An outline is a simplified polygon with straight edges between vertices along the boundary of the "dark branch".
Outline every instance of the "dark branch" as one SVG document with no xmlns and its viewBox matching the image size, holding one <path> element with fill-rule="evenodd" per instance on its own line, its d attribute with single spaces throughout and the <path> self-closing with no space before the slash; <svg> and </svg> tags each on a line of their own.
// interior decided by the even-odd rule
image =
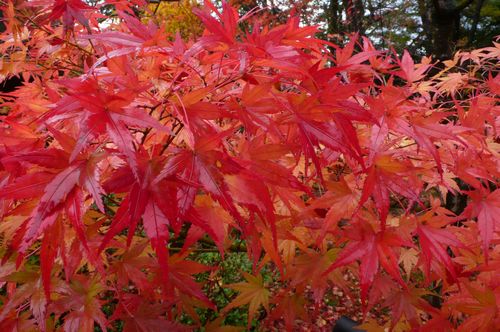
<svg viewBox="0 0 500 332">
<path fill-rule="evenodd" d="M 435 8 L 435 10 L 439 12 L 440 10 L 441 12 L 441 7 L 439 1 L 440 0 L 432 0 L 432 2 Z"/>
<path fill-rule="evenodd" d="M 464 1 L 458 5 L 457 6 L 454 10 L 454 11 L 458 13 L 459 12 L 460 12 L 470 5 L 473 1 L 474 0 L 466 0 Z"/>
</svg>

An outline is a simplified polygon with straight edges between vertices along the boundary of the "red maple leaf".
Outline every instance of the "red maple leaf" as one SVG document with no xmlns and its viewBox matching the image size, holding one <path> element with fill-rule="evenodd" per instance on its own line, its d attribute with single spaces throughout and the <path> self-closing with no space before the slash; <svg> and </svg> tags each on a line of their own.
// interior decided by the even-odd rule
<svg viewBox="0 0 500 332">
<path fill-rule="evenodd" d="M 367 221 L 359 220 L 348 233 L 353 239 L 349 241 L 345 248 L 341 252 L 334 263 L 329 267 L 325 273 L 328 273 L 334 269 L 351 263 L 357 260 L 361 262 L 360 270 L 361 286 L 361 298 L 364 306 L 367 298 L 369 288 L 373 282 L 374 278 L 378 271 L 380 265 L 404 288 L 407 286 L 401 277 L 399 265 L 399 253 L 393 249 L 404 246 L 409 247 L 414 245 L 399 236 L 396 229 L 387 228 L 383 231 L 375 231 Z"/>
<path fill-rule="evenodd" d="M 75 20 L 77 21 L 88 29 L 90 29 L 87 18 L 86 18 L 84 12 L 92 8 L 80 0 L 55 0 L 50 14 L 48 19 L 52 21 L 58 19 L 62 17 L 63 26 L 65 31 L 71 30 L 73 28 Z"/>
</svg>

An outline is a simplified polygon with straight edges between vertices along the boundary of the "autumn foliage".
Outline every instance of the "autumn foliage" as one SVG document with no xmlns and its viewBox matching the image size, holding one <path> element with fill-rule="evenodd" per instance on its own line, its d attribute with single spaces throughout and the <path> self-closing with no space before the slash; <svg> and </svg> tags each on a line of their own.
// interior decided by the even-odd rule
<svg viewBox="0 0 500 332">
<path fill-rule="evenodd" d="M 435 65 L 429 57 L 416 64 L 406 51 L 402 56 L 376 50 L 367 39 L 354 36 L 343 48 L 315 38 L 316 27 L 300 26 L 297 16 L 271 29 L 265 26 L 242 24 L 251 14 L 240 18 L 236 9 L 224 3 L 221 9 L 209 2 L 193 11 L 206 28 L 201 37 L 189 40 L 167 32 L 164 25 L 137 17 L 137 7 L 152 12 L 143 1 L 106 0 L 94 8 L 79 0 L 2 1 L 6 30 L 1 36 L 1 76 L 23 76 L 25 84 L 13 93 L 3 95 L 0 122 L 0 331 L 183 331 L 205 326 L 205 331 L 232 331 L 250 328 L 260 330 L 331 329 L 324 307 L 345 308 L 349 300 L 350 310 L 335 309 L 362 321 L 366 330 L 493 331 L 500 326 L 500 236 L 499 144 L 500 45 L 456 54 L 454 59 Z M 217 270 L 229 254 L 243 250 L 253 265 L 233 283 L 223 284 Z M 249 312 L 242 327 L 229 326 L 228 316 L 235 310 Z M 220 253 L 218 264 L 204 264 L 196 257 L 209 249 Z M 213 299 L 214 289 L 229 298 L 223 307 Z M 105 5 L 114 10 L 112 19 L 98 9 Z"/>
</svg>

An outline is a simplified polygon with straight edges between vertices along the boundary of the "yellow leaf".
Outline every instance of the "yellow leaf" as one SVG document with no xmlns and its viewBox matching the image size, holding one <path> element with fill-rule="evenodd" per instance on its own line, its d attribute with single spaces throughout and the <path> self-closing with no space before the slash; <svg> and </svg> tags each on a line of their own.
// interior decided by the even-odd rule
<svg viewBox="0 0 500 332">
<path fill-rule="evenodd" d="M 410 248 L 406 250 L 403 250 L 400 257 L 399 262 L 403 264 L 403 268 L 409 279 L 409 277 L 411 272 L 414 266 L 417 264 L 418 260 L 418 253 L 415 249 L 411 248 Z"/>
<path fill-rule="evenodd" d="M 356 329 L 373 332 L 384 332 L 388 330 L 387 328 L 380 326 L 379 322 L 372 318 L 368 318 L 368 320 L 362 324 L 357 326 L 356 325 Z"/>
</svg>

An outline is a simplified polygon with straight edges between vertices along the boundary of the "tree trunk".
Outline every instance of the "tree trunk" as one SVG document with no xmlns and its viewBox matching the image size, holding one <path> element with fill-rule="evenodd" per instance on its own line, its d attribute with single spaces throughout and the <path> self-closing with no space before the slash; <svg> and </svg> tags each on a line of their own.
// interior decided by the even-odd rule
<svg viewBox="0 0 500 332">
<path fill-rule="evenodd" d="M 357 32 L 363 35 L 364 31 L 363 19 L 364 17 L 364 7 L 363 0 L 350 0 L 346 2 L 345 1 L 346 20 L 348 23 L 346 28 L 348 33 Z"/>
<path fill-rule="evenodd" d="M 434 54 L 433 45 L 433 36 L 431 27 L 432 7 L 428 2 L 428 0 L 418 0 L 418 4 L 419 14 L 422 21 L 424 40 L 424 47 L 428 55 L 429 54 Z"/>
<path fill-rule="evenodd" d="M 469 47 L 473 45 L 473 41 L 474 41 L 477 30 L 477 27 L 479 22 L 481 10 L 483 6 L 484 2 L 484 0 L 478 0 L 476 4 L 476 6 L 475 10 L 472 24 L 468 39 L 468 45 Z"/>
<path fill-rule="evenodd" d="M 433 45 L 433 53 L 438 59 L 443 60 L 451 58 L 455 48 L 456 43 L 458 40 L 458 36 L 456 33 L 456 26 L 460 19 L 459 12 L 456 12 L 455 0 L 447 0 L 443 1 L 439 0 L 433 0 L 434 8 L 432 15 Z"/>
<path fill-rule="evenodd" d="M 438 59 L 443 60 L 451 58 L 455 50 L 456 44 L 459 38 L 460 19 L 460 15 L 463 10 L 473 2 L 473 0 L 465 0 L 458 4 L 453 0 L 433 0 L 433 13 L 431 18 L 432 22 L 433 44 L 433 53 Z"/>
<path fill-rule="evenodd" d="M 328 23 L 328 30 L 327 30 L 329 35 L 338 34 L 340 33 L 339 6 L 339 5 L 338 1 L 334 0 L 330 0 L 328 8 L 328 15 L 327 19 Z"/>
</svg>

